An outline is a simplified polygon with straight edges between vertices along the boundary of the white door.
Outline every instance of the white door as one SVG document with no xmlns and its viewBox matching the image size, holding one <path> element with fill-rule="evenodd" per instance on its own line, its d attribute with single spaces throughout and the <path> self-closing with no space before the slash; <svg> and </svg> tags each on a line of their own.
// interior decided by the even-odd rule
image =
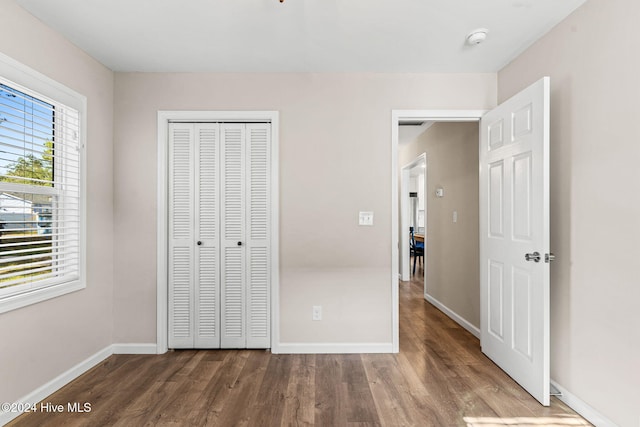
<svg viewBox="0 0 640 427">
<path fill-rule="evenodd" d="M 221 341 L 222 348 L 241 348 L 246 346 L 246 284 L 245 269 L 246 265 L 245 252 L 245 201 L 245 188 L 244 184 L 245 172 L 245 124 L 222 124 L 221 129 L 222 159 L 221 188 L 221 197 L 224 202 L 221 211 L 222 226 L 221 231 L 221 269 L 222 277 L 221 312 L 222 316 L 221 321 L 222 330 Z"/>
<path fill-rule="evenodd" d="M 169 127 L 169 250 L 168 258 L 169 274 L 168 316 L 169 320 L 168 342 L 169 348 L 192 348 L 194 344 L 194 293 L 193 288 L 195 271 L 193 263 L 195 224 L 195 219 L 193 206 L 194 202 L 195 178 L 193 167 L 195 155 L 194 134 L 193 125 L 175 124 L 171 123 Z"/>
<path fill-rule="evenodd" d="M 270 124 L 171 123 L 169 127 L 169 340 L 169 348 L 270 348 L 270 293 L 271 191 Z"/>
<path fill-rule="evenodd" d="M 270 323 L 271 313 L 270 309 L 271 269 L 270 249 L 271 235 L 271 181 L 271 161 L 270 124 L 246 124 L 246 156 L 247 170 L 246 193 L 246 228 L 247 286 L 247 348 L 270 348 Z"/>
<path fill-rule="evenodd" d="M 195 296 L 194 306 L 195 312 L 195 329 L 194 348 L 220 348 L 220 313 L 219 242 L 218 238 L 219 222 L 219 191 L 218 187 L 219 179 L 219 124 L 213 123 L 200 123 L 194 125 L 196 142 L 195 159 L 195 227 L 196 231 L 195 262 L 195 280 L 194 284 Z"/>
<path fill-rule="evenodd" d="M 219 124 L 172 123 L 169 127 L 170 170 L 169 191 L 169 348 L 220 348 L 219 317 L 219 297 L 220 289 L 218 247 L 218 192 Z"/>
<path fill-rule="evenodd" d="M 549 318 L 550 314 L 549 285 L 549 225 L 549 78 L 545 77 L 505 102 L 482 118 L 480 124 L 480 245 L 481 301 L 481 350 L 541 403 L 549 406 Z"/>
<path fill-rule="evenodd" d="M 222 284 L 221 303 L 221 347 L 226 348 L 266 348 L 270 346 L 270 240 L 271 163 L 270 156 L 270 124 L 222 124 L 221 129 L 222 156 L 221 181 L 222 218 L 221 245 L 222 253 L 221 264 Z"/>
</svg>

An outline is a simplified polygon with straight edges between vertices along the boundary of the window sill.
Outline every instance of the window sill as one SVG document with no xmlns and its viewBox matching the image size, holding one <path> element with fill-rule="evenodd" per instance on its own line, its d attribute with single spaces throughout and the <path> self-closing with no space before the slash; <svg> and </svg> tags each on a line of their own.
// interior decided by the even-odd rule
<svg viewBox="0 0 640 427">
<path fill-rule="evenodd" d="M 0 299 L 0 313 L 4 313 L 60 296 L 86 288 L 86 284 L 79 280 L 71 282 L 34 290 L 6 297 Z"/>
</svg>

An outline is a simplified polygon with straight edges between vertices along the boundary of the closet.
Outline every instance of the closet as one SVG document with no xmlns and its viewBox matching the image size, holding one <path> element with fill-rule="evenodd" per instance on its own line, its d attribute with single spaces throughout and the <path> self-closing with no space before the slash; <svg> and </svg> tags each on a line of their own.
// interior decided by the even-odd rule
<svg viewBox="0 0 640 427">
<path fill-rule="evenodd" d="M 269 123 L 169 123 L 169 152 L 168 293 L 168 348 L 270 348 L 270 233 L 270 182 L 271 170 L 270 147 L 271 132 Z"/>
</svg>

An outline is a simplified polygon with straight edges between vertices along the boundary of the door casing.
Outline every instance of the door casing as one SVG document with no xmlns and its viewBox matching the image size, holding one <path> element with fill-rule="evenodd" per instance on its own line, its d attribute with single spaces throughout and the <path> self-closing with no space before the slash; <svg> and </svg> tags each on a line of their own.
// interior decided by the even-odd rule
<svg viewBox="0 0 640 427">
<path fill-rule="evenodd" d="M 399 244 L 403 242 L 399 240 L 398 227 L 400 217 L 399 208 L 398 174 L 399 176 L 398 155 L 399 133 L 399 122 L 403 119 L 421 119 L 439 122 L 479 122 L 481 117 L 485 114 L 487 110 L 392 110 L 391 127 L 392 132 L 391 139 L 391 182 L 392 196 L 391 205 L 392 209 L 391 216 L 391 278 L 392 322 L 392 352 L 399 353 L 399 285 L 398 281 L 399 275 Z"/>
<path fill-rule="evenodd" d="M 168 172 L 168 127 L 170 122 L 267 122 L 271 123 L 271 262 L 271 352 L 275 354 L 279 353 L 279 237 L 279 178 L 278 152 L 279 148 L 278 130 L 279 126 L 279 111 L 158 111 L 157 122 L 157 166 L 157 317 L 157 331 L 156 354 L 162 354 L 168 351 Z"/>
</svg>

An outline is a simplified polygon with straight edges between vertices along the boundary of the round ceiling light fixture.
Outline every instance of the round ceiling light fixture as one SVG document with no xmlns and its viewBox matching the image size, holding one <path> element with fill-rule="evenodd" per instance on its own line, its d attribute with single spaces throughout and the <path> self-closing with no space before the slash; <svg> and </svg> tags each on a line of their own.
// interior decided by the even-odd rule
<svg viewBox="0 0 640 427">
<path fill-rule="evenodd" d="M 469 45 L 477 45 L 483 42 L 486 38 L 489 31 L 488 29 L 484 28 L 480 28 L 471 32 L 467 35 L 466 40 Z"/>
</svg>

